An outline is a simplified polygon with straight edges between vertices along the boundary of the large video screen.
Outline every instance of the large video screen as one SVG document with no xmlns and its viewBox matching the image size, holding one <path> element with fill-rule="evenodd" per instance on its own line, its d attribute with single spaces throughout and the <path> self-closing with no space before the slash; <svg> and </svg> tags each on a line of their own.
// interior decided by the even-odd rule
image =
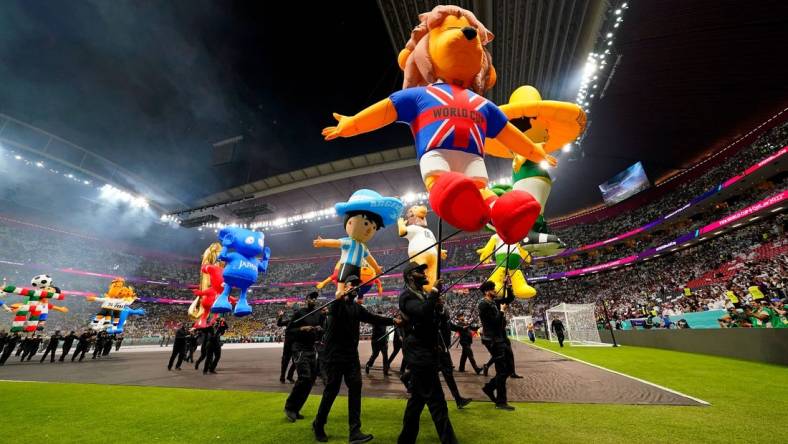
<svg viewBox="0 0 788 444">
<path fill-rule="evenodd" d="M 641 162 L 637 162 L 616 175 L 606 182 L 599 185 L 604 201 L 608 205 L 612 205 L 622 201 L 650 187 L 650 183 Z"/>
</svg>

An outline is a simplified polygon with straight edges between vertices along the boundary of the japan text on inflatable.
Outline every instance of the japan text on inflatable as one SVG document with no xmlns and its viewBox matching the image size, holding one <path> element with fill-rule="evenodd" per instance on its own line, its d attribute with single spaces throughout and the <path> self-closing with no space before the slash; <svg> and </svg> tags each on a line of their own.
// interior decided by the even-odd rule
<svg viewBox="0 0 788 444">
<path fill-rule="evenodd" d="M 362 189 L 353 193 L 347 202 L 340 202 L 335 205 L 335 209 L 338 215 L 344 216 L 344 228 L 348 236 L 340 239 L 323 239 L 319 237 L 313 241 L 313 247 L 318 248 L 337 248 L 341 250 L 337 280 L 336 295 L 343 294 L 345 287 L 345 283 L 348 277 L 353 276 L 360 277 L 365 261 L 377 275 L 383 271 L 370 253 L 366 243 L 370 241 L 378 230 L 395 223 L 404 205 L 399 199 L 392 197 L 385 197 L 372 190 Z"/>
<path fill-rule="evenodd" d="M 542 210 L 539 204 L 529 193 L 514 191 L 499 198 L 487 188 L 488 177 L 484 159 L 485 139 L 495 138 L 508 150 L 535 162 L 545 161 L 554 166 L 556 159 L 546 154 L 541 144 L 533 142 L 509 122 L 505 114 L 494 104 L 480 95 L 495 84 L 496 77 L 490 54 L 484 47 L 493 39 L 493 34 L 470 12 L 455 6 L 437 6 L 431 12 L 420 15 L 420 23 L 412 32 L 410 39 L 398 57 L 399 66 L 405 71 L 403 89 L 353 116 L 334 115 L 338 125 L 322 130 L 326 140 L 352 136 L 372 131 L 397 121 L 410 125 L 414 137 L 422 178 L 428 191 L 431 206 L 438 216 L 457 228 L 468 231 L 477 231 L 489 222 L 495 223 L 498 234 L 507 242 L 518 242 L 527 235 Z"/>
<path fill-rule="evenodd" d="M 237 227 L 225 227 L 219 231 L 218 237 L 222 247 L 217 258 L 226 264 L 222 273 L 224 284 L 223 291 L 212 305 L 211 312 L 216 313 L 226 313 L 233 311 L 234 315 L 239 317 L 251 314 L 252 310 L 247 300 L 248 288 L 257 281 L 259 272 L 266 273 L 270 256 L 270 248 L 265 246 L 263 233 Z M 239 288 L 240 292 L 239 298 L 233 310 L 229 297 L 233 287 Z"/>
</svg>

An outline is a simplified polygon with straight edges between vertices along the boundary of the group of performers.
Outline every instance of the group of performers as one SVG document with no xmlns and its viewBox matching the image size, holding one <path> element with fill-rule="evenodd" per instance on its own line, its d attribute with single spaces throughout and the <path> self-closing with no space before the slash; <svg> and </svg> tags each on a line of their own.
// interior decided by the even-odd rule
<svg viewBox="0 0 788 444">
<path fill-rule="evenodd" d="M 43 355 L 38 362 L 43 363 L 49 357 L 50 363 L 54 363 L 56 359 L 60 362 L 65 362 L 76 341 L 76 347 L 69 360 L 82 362 L 88 353 L 93 349 L 92 359 L 107 358 L 114 347 L 115 351 L 119 350 L 124 339 L 123 334 L 110 334 L 105 331 L 98 332 L 87 329 L 78 335 L 73 330 L 64 336 L 58 329 L 48 339 L 43 348 Z M 3 331 L 0 335 L 0 365 L 4 365 L 9 358 L 13 355 L 20 357 L 20 362 L 30 361 L 41 349 L 44 342 L 43 336 L 37 332 L 24 337 L 18 332 L 7 333 Z M 60 357 L 57 357 L 59 347 L 61 348 Z"/>
</svg>

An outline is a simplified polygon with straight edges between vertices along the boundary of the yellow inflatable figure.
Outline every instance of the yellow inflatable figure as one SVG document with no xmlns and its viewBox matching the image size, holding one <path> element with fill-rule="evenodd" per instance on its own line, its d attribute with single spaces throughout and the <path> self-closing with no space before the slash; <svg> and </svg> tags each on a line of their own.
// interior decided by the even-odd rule
<svg viewBox="0 0 788 444">
<path fill-rule="evenodd" d="M 102 302 L 101 308 L 91 322 L 90 328 L 95 331 L 101 331 L 117 327 L 120 319 L 120 315 L 123 310 L 131 305 L 137 298 L 136 294 L 133 288 L 125 285 L 125 280 L 122 278 L 116 278 L 111 283 L 104 297 L 99 297 L 91 296 L 86 299 L 89 301 L 97 301 Z"/>
<path fill-rule="evenodd" d="M 501 292 L 506 280 L 507 269 L 512 285 L 512 290 L 516 298 L 524 299 L 533 298 L 536 294 L 536 290 L 528 284 L 520 268 L 523 261 L 527 263 L 531 263 L 531 256 L 519 243 L 513 244 L 506 244 L 499 238 L 497 234 L 493 234 L 490 238 L 487 244 L 481 249 L 477 250 L 481 260 L 487 259 L 488 263 L 494 261 L 496 265 L 496 269 L 490 279 L 495 285 L 496 293 Z M 494 258 L 489 256 L 495 251 Z"/>
<path fill-rule="evenodd" d="M 585 129 L 586 116 L 581 107 L 573 103 L 547 100 L 542 100 L 539 92 L 533 86 L 521 86 L 512 93 L 508 104 L 499 106 L 513 124 L 535 143 L 542 143 L 545 151 L 549 153 L 556 151 L 579 137 Z M 513 189 L 529 193 L 541 206 L 541 211 L 532 230 L 525 241 L 526 250 L 544 255 L 554 254 L 565 247 L 558 237 L 546 233 L 547 229 L 543 214 L 552 185 L 552 180 L 548 172 L 537 163 L 511 151 L 494 139 L 489 139 L 485 145 L 485 153 L 493 156 L 513 159 Z"/>
<path fill-rule="evenodd" d="M 408 256 L 412 258 L 412 261 L 421 264 L 426 264 L 427 268 L 425 272 L 429 284 L 425 286 L 425 291 L 430 291 L 437 279 L 438 263 L 438 256 L 439 252 L 436 243 L 436 239 L 433 232 L 428 228 L 427 219 L 428 208 L 424 206 L 411 206 L 406 213 L 406 219 L 400 218 L 398 221 L 398 235 L 408 240 Z M 446 249 L 440 251 L 441 259 L 446 259 L 447 255 Z M 432 245 L 435 247 L 424 251 Z"/>
</svg>

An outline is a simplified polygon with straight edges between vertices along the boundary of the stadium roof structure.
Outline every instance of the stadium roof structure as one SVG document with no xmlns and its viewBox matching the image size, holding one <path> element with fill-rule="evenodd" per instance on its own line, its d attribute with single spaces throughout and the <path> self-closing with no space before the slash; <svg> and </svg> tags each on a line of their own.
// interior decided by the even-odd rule
<svg viewBox="0 0 788 444">
<path fill-rule="evenodd" d="M 326 163 L 266 178 L 214 194 L 198 201 L 198 207 L 172 212 L 182 221 L 194 220 L 210 214 L 220 218 L 223 223 L 249 222 L 260 216 L 270 219 L 333 207 L 334 203 L 346 200 L 356 189 L 369 188 L 388 196 L 402 196 L 424 192 L 423 182 L 420 175 L 413 145 L 357 156 Z M 510 178 L 510 161 L 502 159 L 488 159 L 488 172 L 492 182 L 504 182 Z"/>
</svg>

